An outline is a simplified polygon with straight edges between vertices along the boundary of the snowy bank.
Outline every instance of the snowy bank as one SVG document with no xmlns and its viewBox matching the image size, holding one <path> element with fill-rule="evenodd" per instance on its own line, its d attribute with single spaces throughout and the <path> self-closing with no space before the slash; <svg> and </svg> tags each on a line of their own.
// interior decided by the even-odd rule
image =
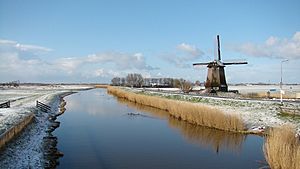
<svg viewBox="0 0 300 169">
<path fill-rule="evenodd" d="M 247 99 L 223 97 L 215 97 L 196 95 L 191 95 L 179 93 L 177 90 L 167 90 L 162 89 L 158 90 L 150 90 L 126 88 L 128 90 L 148 95 L 153 95 L 166 98 L 178 100 L 183 100 L 192 102 L 202 104 L 216 108 L 226 113 L 231 114 L 238 114 L 243 120 L 249 130 L 253 129 L 255 130 L 267 127 L 276 127 L 281 126 L 285 124 L 293 124 L 297 129 L 297 133 L 300 134 L 300 117 L 287 116 L 281 115 L 280 104 L 279 100 L 267 100 L 259 99 L 261 100 L 251 99 Z M 284 107 L 290 108 L 296 110 L 300 110 L 300 101 L 290 101 L 284 103 Z M 247 87 L 236 87 L 236 89 L 244 88 L 245 92 L 247 91 Z M 252 85 L 252 89 L 251 92 L 256 90 L 255 89 Z M 265 89 L 270 88 L 265 85 Z M 262 87 L 256 89 L 260 91 Z M 298 90 L 295 86 L 294 89 Z"/>
<path fill-rule="evenodd" d="M 64 94 L 92 88 L 94 86 L 82 85 L 65 85 L 67 86 L 59 85 L 50 85 L 44 86 L 21 86 L 18 88 L 0 89 L 0 103 L 10 100 L 11 102 L 11 107 L 9 108 L 0 109 L 0 135 L 4 133 L 24 120 L 28 116 L 33 113 L 35 117 L 33 121 L 20 135 L 5 146 L 5 148 L 0 151 L 0 166 L 4 168 L 44 168 L 45 161 L 44 148 L 44 138 L 49 136 L 48 128 L 51 124 L 49 117 L 58 113 L 59 105 L 61 100 L 60 96 L 64 95 Z M 35 108 L 36 104 L 36 100 L 38 100 L 50 106 L 51 106 L 51 112 L 47 113 L 41 111 Z"/>
</svg>

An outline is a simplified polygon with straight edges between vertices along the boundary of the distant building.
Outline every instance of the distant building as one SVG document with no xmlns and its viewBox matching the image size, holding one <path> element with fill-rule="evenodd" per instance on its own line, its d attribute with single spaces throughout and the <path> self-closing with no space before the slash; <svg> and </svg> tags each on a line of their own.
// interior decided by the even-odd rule
<svg viewBox="0 0 300 169">
<path fill-rule="evenodd" d="M 173 81 L 175 81 L 171 78 L 146 78 L 145 77 L 143 86 L 146 87 L 173 87 Z"/>
</svg>

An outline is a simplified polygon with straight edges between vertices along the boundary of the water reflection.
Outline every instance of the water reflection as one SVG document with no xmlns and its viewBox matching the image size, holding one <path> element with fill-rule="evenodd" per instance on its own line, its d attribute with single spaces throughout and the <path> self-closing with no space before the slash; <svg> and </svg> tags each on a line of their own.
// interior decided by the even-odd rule
<svg viewBox="0 0 300 169">
<path fill-rule="evenodd" d="M 106 114 L 108 115 L 112 113 L 106 110 L 110 110 L 116 108 L 110 104 L 107 103 L 109 102 L 100 102 L 98 101 L 104 99 L 108 101 L 113 97 L 111 97 L 102 92 L 92 92 L 94 93 L 90 93 L 88 99 L 73 99 L 72 102 L 68 102 L 68 106 L 67 107 L 69 112 L 85 112 L 89 114 L 90 115 L 95 116 L 101 114 Z M 81 93 L 77 93 L 76 95 L 83 98 L 86 97 Z"/>
<path fill-rule="evenodd" d="M 151 114 L 153 116 L 157 118 L 164 119 L 168 119 L 169 117 L 168 111 L 167 113 L 166 111 L 151 107 L 142 105 L 143 104 L 139 104 L 132 102 L 131 102 L 127 100 L 122 98 L 117 98 L 116 96 L 116 98 L 118 102 L 119 103 L 120 103 L 124 105 L 126 105 L 131 108 L 134 109 L 138 110 L 140 112 L 147 112 Z"/>
<path fill-rule="evenodd" d="M 170 127 L 178 131 L 190 142 L 194 144 L 199 145 L 202 147 L 208 147 L 214 152 L 218 153 L 222 150 L 227 149 L 225 150 L 230 150 L 237 153 L 241 151 L 242 145 L 246 138 L 246 135 L 243 134 L 227 132 L 194 125 L 187 122 L 176 119 L 170 116 L 168 112 L 159 109 L 146 106 L 129 101 L 121 98 L 117 98 L 117 101 L 122 104 L 126 105 L 130 108 L 135 109 L 141 112 L 146 112 L 157 118 L 163 119 L 167 119 Z"/>
<path fill-rule="evenodd" d="M 170 127 L 174 128 L 180 131 L 184 137 L 192 143 L 199 145 L 203 147 L 210 147 L 211 149 L 217 153 L 219 153 L 222 149 L 226 149 L 231 150 L 235 152 L 240 152 L 242 145 L 246 138 L 246 136 L 242 134 L 233 133 L 217 130 L 191 124 L 184 121 L 180 121 L 172 117 L 169 118 L 169 123 Z"/>
</svg>

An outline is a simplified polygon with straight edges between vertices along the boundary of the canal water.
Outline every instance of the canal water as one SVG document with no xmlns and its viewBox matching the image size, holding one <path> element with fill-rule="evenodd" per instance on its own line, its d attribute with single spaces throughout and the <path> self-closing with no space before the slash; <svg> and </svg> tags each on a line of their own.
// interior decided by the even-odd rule
<svg viewBox="0 0 300 169">
<path fill-rule="evenodd" d="M 106 89 L 96 89 L 77 93 L 66 97 L 67 104 L 65 113 L 57 119 L 61 122 L 60 127 L 53 134 L 58 137 L 58 149 L 65 154 L 59 161 L 59 168 L 63 169 L 68 168 L 130 169 L 256 169 L 266 165 L 262 149 L 263 142 L 263 138 L 251 135 L 245 136 L 245 135 L 229 133 L 197 126 L 170 117 L 167 112 L 153 108 L 140 105 L 120 99 L 106 93 Z"/>
</svg>

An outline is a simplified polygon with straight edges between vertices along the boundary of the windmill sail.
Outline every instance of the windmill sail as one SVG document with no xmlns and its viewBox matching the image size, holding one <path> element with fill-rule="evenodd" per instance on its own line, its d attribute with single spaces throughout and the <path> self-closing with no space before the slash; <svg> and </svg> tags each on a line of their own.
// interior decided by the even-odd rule
<svg viewBox="0 0 300 169">
<path fill-rule="evenodd" d="M 220 44 L 219 35 L 217 35 L 217 45 L 218 53 L 217 52 L 218 56 L 217 54 L 218 57 L 219 62 L 221 59 L 220 48 Z"/>
<path fill-rule="evenodd" d="M 241 64 L 248 64 L 248 62 L 244 61 L 236 61 L 234 62 L 225 62 L 222 64 L 227 65 Z"/>
<path fill-rule="evenodd" d="M 211 63 L 209 62 L 205 63 L 194 63 L 193 66 L 202 65 L 207 65 Z"/>
</svg>

